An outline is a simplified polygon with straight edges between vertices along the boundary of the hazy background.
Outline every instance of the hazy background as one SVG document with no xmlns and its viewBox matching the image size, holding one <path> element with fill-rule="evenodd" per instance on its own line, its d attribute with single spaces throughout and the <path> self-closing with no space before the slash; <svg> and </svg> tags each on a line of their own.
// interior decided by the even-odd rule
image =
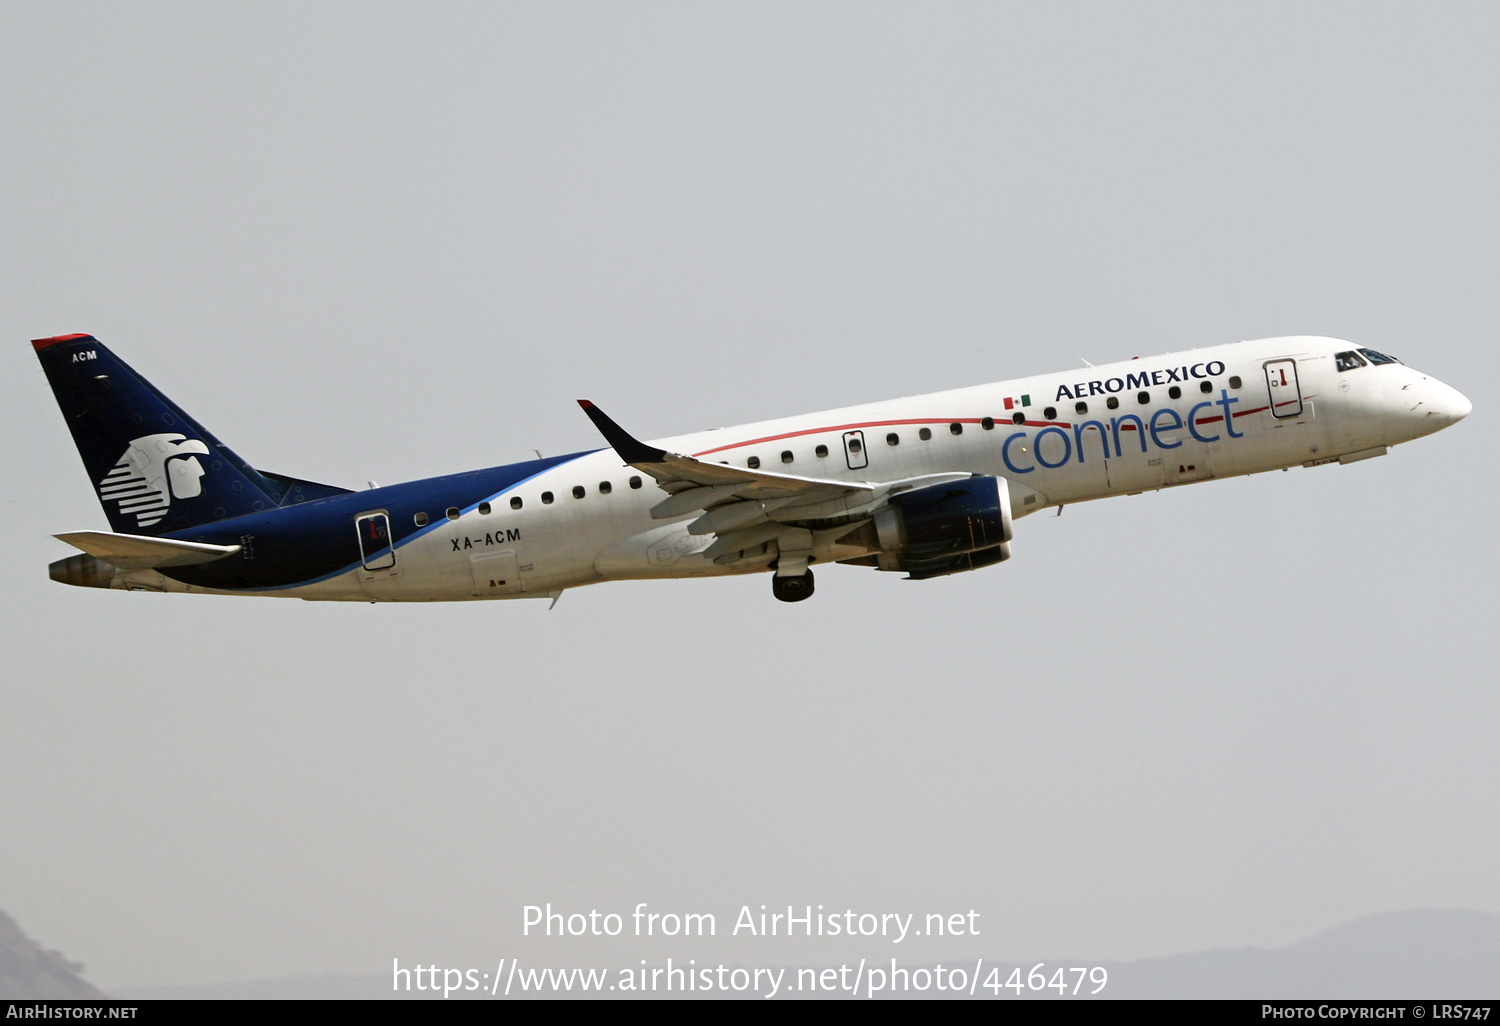
<svg viewBox="0 0 1500 1026">
<path fill-rule="evenodd" d="M 0 4 L 0 297 L 1 507 L 0 906 L 103 986 L 209 982 L 429 963 L 489 968 L 500 956 L 619 965 L 666 957 L 811 964 L 863 957 L 1137 958 L 1218 946 L 1285 945 L 1355 916 L 1424 906 L 1500 912 L 1494 417 L 1500 225 L 1500 10 L 1491 4 L 123 4 Z M 72 551 L 49 534 L 106 524 L 27 339 L 91 331 L 258 467 L 357 488 L 600 445 L 572 399 L 587 395 L 646 438 L 1241 338 L 1324 332 L 1388 351 L 1466 392 L 1476 409 L 1461 426 L 1372 461 L 1107 501 L 1022 520 L 1009 564 L 920 584 L 856 567 L 819 570 L 817 597 L 795 607 L 772 601 L 768 579 L 618 584 L 567 592 L 559 602 L 385 606 L 111 593 L 54 585 L 45 566 Z M 740 904 L 981 913 L 981 943 L 529 941 L 519 938 L 520 906 L 549 901 L 568 909 L 714 911 L 725 934 Z"/>
</svg>

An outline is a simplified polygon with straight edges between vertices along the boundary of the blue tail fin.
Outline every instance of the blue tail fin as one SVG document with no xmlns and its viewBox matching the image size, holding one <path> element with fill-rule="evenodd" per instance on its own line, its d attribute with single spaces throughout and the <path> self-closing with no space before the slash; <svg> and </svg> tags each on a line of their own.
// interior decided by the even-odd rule
<svg viewBox="0 0 1500 1026">
<path fill-rule="evenodd" d="M 159 535 L 246 514 L 321 494 L 343 491 L 258 472 L 90 335 L 78 334 L 34 340 L 34 346 L 113 530 L 124 534 Z"/>
</svg>

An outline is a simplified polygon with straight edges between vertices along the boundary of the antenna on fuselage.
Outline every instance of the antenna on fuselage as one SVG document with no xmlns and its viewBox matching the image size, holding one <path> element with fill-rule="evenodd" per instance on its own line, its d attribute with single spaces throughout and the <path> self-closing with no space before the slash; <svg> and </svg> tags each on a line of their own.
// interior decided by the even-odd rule
<svg viewBox="0 0 1500 1026">
<path fill-rule="evenodd" d="M 1086 359 L 1081 357 L 1080 358 L 1081 362 L 1082 362 L 1087 366 L 1091 368 L 1095 366 Z"/>
</svg>

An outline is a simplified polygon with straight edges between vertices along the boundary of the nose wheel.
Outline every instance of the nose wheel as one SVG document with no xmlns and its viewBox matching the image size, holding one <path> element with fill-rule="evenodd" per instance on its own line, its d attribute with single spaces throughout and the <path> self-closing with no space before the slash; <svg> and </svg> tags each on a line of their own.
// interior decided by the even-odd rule
<svg viewBox="0 0 1500 1026">
<path fill-rule="evenodd" d="M 795 576 L 772 576 L 773 597 L 784 602 L 798 602 L 809 598 L 814 592 L 814 580 L 812 571 L 808 570 L 803 574 Z"/>
</svg>

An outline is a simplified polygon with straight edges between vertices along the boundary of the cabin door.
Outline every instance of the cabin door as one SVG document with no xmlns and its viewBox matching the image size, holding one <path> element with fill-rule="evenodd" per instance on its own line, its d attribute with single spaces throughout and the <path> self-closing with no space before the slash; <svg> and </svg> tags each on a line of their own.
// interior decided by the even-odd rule
<svg viewBox="0 0 1500 1026">
<path fill-rule="evenodd" d="M 1291 359 L 1272 360 L 1264 365 L 1273 415 L 1277 418 L 1290 418 L 1300 416 L 1303 411 L 1303 403 L 1300 391 L 1295 360 Z"/>
<path fill-rule="evenodd" d="M 389 521 L 385 512 L 372 512 L 359 515 L 355 523 L 363 569 L 370 572 L 395 570 L 396 556 L 392 543 Z"/>
<path fill-rule="evenodd" d="M 868 466 L 868 457 L 865 447 L 865 442 L 862 430 L 851 430 L 843 433 L 842 438 L 847 465 L 852 470 L 861 469 Z"/>
</svg>

